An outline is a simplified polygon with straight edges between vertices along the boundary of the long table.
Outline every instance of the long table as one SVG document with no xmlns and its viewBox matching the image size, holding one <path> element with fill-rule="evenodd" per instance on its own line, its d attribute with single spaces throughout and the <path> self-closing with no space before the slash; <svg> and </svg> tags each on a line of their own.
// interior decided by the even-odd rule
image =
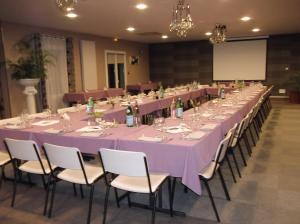
<svg viewBox="0 0 300 224">
<path fill-rule="evenodd" d="M 63 98 L 63 101 L 70 104 L 73 103 L 78 103 L 83 104 L 87 102 L 90 97 L 93 97 L 94 100 L 100 100 L 109 97 L 123 96 L 124 94 L 124 90 L 121 88 L 108 88 L 110 89 L 102 90 L 94 90 L 78 92 L 70 93 L 66 93 Z"/>
<path fill-rule="evenodd" d="M 244 89 L 241 93 L 227 94 L 226 99 L 215 103 L 210 101 L 201 106 L 197 114 L 194 114 L 193 109 L 185 111 L 183 119 L 175 119 L 169 118 L 165 120 L 165 126 L 177 125 L 181 123 L 186 123 L 195 131 L 207 124 L 215 124 L 214 129 L 203 131 L 205 135 L 198 140 L 188 140 L 182 137 L 182 134 L 171 134 L 159 131 L 152 126 L 143 125 L 139 127 L 128 128 L 125 124 L 119 124 L 117 128 L 111 128 L 105 131 L 108 134 L 98 137 L 84 137 L 81 133 L 74 131 L 87 125 L 87 117 L 84 112 L 79 112 L 69 113 L 73 131 L 62 134 L 54 134 L 46 133 L 45 130 L 50 128 L 57 129 L 62 129 L 62 124 L 58 123 L 47 127 L 35 126 L 23 129 L 9 129 L 4 127 L 0 128 L 0 139 L 2 140 L 6 137 L 20 139 L 31 139 L 37 142 L 40 146 L 45 142 L 64 146 L 77 147 L 82 153 L 96 154 L 98 149 L 102 147 L 116 149 L 132 151 L 141 151 L 146 153 L 151 172 L 168 172 L 171 176 L 182 178 L 182 183 L 199 195 L 201 194 L 201 187 L 198 176 L 198 173 L 208 165 L 212 159 L 216 151 L 218 145 L 224 135 L 235 123 L 240 121 L 251 109 L 265 90 L 265 88 L 255 86 Z M 143 135 L 151 137 L 164 135 L 166 140 L 160 143 L 156 142 L 142 141 L 137 139 Z M 212 115 L 207 118 L 207 111 Z M 219 115 L 226 116 L 221 119 L 217 117 L 221 116 Z M 51 119 L 59 119 L 57 116 Z M 190 92 L 189 94 L 195 94 Z"/>
</svg>

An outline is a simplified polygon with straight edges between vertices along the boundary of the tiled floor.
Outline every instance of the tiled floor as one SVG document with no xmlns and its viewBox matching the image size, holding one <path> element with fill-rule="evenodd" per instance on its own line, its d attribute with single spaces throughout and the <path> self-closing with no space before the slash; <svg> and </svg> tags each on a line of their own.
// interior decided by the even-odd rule
<svg viewBox="0 0 300 224">
<path fill-rule="evenodd" d="M 264 126 L 262 135 L 256 147 L 254 147 L 252 157 L 247 159 L 248 163 L 247 168 L 240 163 L 242 170 L 242 179 L 238 179 L 238 184 L 233 184 L 229 171 L 225 166 L 224 174 L 232 200 L 227 202 L 217 176 L 211 183 L 212 191 L 223 223 L 232 224 L 250 224 L 254 223 L 265 224 L 300 223 L 300 180 L 299 176 L 300 170 L 300 105 L 293 105 L 281 100 L 275 100 L 273 104 L 273 110 Z M 46 223 L 63 223 L 74 224 L 85 223 L 88 203 L 87 197 L 83 199 L 73 196 L 71 184 L 58 183 L 58 192 L 55 202 L 52 220 L 42 216 L 44 197 L 44 191 L 40 184 L 40 179 L 34 178 L 40 185 L 32 187 L 19 185 L 15 208 L 10 207 L 11 188 L 13 184 L 4 181 L 0 194 L 0 223 L 22 224 L 29 223 L 41 224 Z M 184 218 L 180 217 L 171 218 L 167 215 L 157 213 L 157 223 L 191 223 L 204 224 L 215 223 L 215 217 L 206 192 L 200 197 L 190 192 L 184 194 L 182 185 L 178 184 L 175 201 L 175 209 L 185 211 L 188 216 Z M 111 198 L 107 223 L 115 224 L 120 223 L 150 223 L 151 212 L 136 208 L 129 208 L 124 202 L 118 210 L 112 196 Z M 101 223 L 104 197 L 104 185 L 101 180 L 96 189 L 92 219 L 92 223 Z M 147 199 L 136 195 L 135 200 L 143 201 Z"/>
</svg>

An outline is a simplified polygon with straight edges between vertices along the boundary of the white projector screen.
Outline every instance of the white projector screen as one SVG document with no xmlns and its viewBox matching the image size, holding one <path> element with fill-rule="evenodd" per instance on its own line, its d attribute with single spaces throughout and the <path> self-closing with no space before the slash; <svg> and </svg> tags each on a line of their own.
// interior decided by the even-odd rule
<svg viewBox="0 0 300 224">
<path fill-rule="evenodd" d="M 250 40 L 248 41 L 240 41 L 228 42 L 221 44 L 215 44 L 213 51 L 213 80 L 266 80 L 266 54 L 267 40 Z"/>
</svg>

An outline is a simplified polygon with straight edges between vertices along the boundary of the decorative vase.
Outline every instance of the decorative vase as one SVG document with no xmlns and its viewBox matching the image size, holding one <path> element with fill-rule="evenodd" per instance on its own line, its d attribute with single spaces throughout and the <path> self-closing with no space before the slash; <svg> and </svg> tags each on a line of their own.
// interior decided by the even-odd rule
<svg viewBox="0 0 300 224">
<path fill-rule="evenodd" d="M 38 78 L 34 79 L 21 79 L 19 80 L 19 84 L 25 87 L 25 88 L 23 92 L 26 96 L 27 105 L 27 109 L 29 114 L 33 114 L 36 113 L 36 105 L 35 96 L 37 93 L 38 92 L 35 87 L 39 82 L 41 80 Z"/>
</svg>

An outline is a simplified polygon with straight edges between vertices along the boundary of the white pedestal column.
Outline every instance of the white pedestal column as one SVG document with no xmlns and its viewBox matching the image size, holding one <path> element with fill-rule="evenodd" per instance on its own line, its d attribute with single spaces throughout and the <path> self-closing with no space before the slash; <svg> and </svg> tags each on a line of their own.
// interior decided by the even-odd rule
<svg viewBox="0 0 300 224">
<path fill-rule="evenodd" d="M 39 79 L 21 79 L 19 81 L 22 86 L 25 86 L 25 88 L 23 92 L 26 96 L 27 105 L 27 109 L 29 114 L 33 114 L 36 113 L 36 107 L 35 96 L 37 93 L 37 89 L 36 91 L 35 85 L 37 85 L 39 81 Z"/>
<path fill-rule="evenodd" d="M 36 107 L 35 96 L 37 93 L 37 91 L 34 86 L 26 86 L 24 91 L 23 92 L 26 96 L 27 105 L 27 109 L 29 114 L 33 114 L 36 113 Z"/>
</svg>

